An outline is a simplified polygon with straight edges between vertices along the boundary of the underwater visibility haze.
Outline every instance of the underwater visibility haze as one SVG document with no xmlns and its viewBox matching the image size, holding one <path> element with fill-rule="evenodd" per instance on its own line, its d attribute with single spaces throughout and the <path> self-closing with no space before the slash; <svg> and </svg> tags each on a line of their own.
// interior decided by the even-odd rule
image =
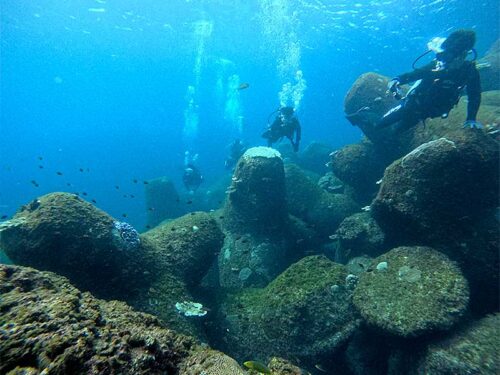
<svg viewBox="0 0 500 375">
<path fill-rule="evenodd" d="M 0 0 L 0 373 L 220 374 L 499 374 L 499 237 L 500 7 L 498 0 L 45 0 Z"/>
</svg>

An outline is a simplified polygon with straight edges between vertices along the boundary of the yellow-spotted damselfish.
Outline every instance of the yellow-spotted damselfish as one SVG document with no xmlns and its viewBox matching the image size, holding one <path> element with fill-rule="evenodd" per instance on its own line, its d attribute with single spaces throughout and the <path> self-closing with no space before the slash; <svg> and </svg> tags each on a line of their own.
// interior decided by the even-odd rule
<svg viewBox="0 0 500 375">
<path fill-rule="evenodd" d="M 247 361 L 242 364 L 247 368 L 256 371 L 263 374 L 271 374 L 271 372 L 269 368 L 264 364 L 260 362 L 256 361 Z"/>
</svg>

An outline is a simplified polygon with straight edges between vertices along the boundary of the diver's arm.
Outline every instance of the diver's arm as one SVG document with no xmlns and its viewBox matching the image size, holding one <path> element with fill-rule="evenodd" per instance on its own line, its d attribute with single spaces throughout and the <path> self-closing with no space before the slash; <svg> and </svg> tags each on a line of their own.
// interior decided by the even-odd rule
<svg viewBox="0 0 500 375">
<path fill-rule="evenodd" d="M 420 79 L 423 79 L 432 75 L 434 71 L 431 71 L 435 68 L 436 64 L 434 61 L 430 63 L 421 68 L 417 69 L 414 70 L 414 71 L 402 74 L 397 77 L 395 77 L 399 82 L 401 84 L 406 84 L 412 82 L 414 82 Z"/>
<path fill-rule="evenodd" d="M 466 121 L 476 121 L 476 116 L 480 106 L 481 100 L 481 86 L 479 73 L 475 66 L 472 66 L 470 76 L 466 86 L 467 96 L 468 94 L 467 117 Z"/>
<path fill-rule="evenodd" d="M 296 124 L 295 128 L 296 130 L 295 139 L 295 143 L 298 145 L 301 139 L 301 126 L 298 120 L 296 120 Z"/>
</svg>

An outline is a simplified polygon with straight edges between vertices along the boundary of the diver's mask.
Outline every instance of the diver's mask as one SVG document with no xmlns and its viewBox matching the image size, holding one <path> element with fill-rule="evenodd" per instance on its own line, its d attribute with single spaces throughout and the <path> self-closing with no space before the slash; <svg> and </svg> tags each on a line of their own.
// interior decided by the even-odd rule
<svg viewBox="0 0 500 375">
<path fill-rule="evenodd" d="M 442 45 L 446 40 L 446 38 L 440 37 L 436 37 L 427 43 L 428 50 L 424 53 L 416 58 L 412 65 L 413 69 L 419 69 L 415 66 L 419 60 L 426 55 L 434 51 L 437 60 L 436 67 L 433 71 L 440 71 L 444 69 L 449 67 L 450 63 L 451 63 L 461 56 L 464 51 L 458 51 L 451 49 L 443 49 Z M 477 51 L 473 48 L 467 52 L 465 56 L 466 59 L 468 54 L 473 54 L 471 61 L 475 61 L 477 57 Z"/>
</svg>

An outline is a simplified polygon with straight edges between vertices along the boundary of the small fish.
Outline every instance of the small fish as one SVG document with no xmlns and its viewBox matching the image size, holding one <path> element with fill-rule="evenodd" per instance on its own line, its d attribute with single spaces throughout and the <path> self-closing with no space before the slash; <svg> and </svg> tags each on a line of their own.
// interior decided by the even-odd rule
<svg viewBox="0 0 500 375">
<path fill-rule="evenodd" d="M 91 202 L 95 204 L 98 202 L 94 199 L 92 199 Z"/>
<path fill-rule="evenodd" d="M 147 181 L 143 181 L 143 185 L 144 184 L 146 185 L 150 183 Z"/>
<path fill-rule="evenodd" d="M 84 171 L 84 169 L 83 168 L 79 168 L 79 171 L 83 173 Z"/>
<path fill-rule="evenodd" d="M 119 190 L 121 188 L 117 185 L 115 185 L 115 189 Z"/>
<path fill-rule="evenodd" d="M 32 183 L 35 187 L 39 187 L 39 185 L 35 180 L 31 180 L 31 185 Z"/>
<path fill-rule="evenodd" d="M 134 198 L 136 197 L 132 194 L 130 194 L 130 198 Z"/>
<path fill-rule="evenodd" d="M 185 203 L 187 204 L 191 204 L 194 202 L 191 200 L 189 200 Z"/>
<path fill-rule="evenodd" d="M 123 212 L 122 217 L 126 218 L 128 216 L 125 212 L 124 214 Z"/>
<path fill-rule="evenodd" d="M 131 180 L 134 182 L 132 183 L 138 183 L 138 180 L 136 179 Z"/>
<path fill-rule="evenodd" d="M 66 183 L 67 186 L 72 186 L 71 183 L 67 182 L 69 183 Z"/>
<path fill-rule="evenodd" d="M 45 167 L 43 165 L 39 165 L 38 167 L 39 169 L 43 169 Z"/>
<path fill-rule="evenodd" d="M 85 192 L 82 192 L 83 197 L 84 196 L 85 196 L 89 195 Z"/>
<path fill-rule="evenodd" d="M 149 211 L 153 211 L 156 209 L 153 207 L 149 207 L 148 209 Z"/>
<path fill-rule="evenodd" d="M 271 374 L 271 372 L 269 368 L 264 364 L 260 362 L 256 361 L 247 361 L 242 364 L 247 368 L 256 371 L 259 373 L 266 374 Z"/>
<path fill-rule="evenodd" d="M 149 229 L 152 227 L 150 225 L 146 225 L 146 228 Z"/>
<path fill-rule="evenodd" d="M 63 174 L 62 172 L 58 171 L 55 173 L 60 176 L 64 175 Z"/>
<path fill-rule="evenodd" d="M 9 215 L 2 215 L 0 218 L 2 220 L 6 219 L 8 216 Z"/>
<path fill-rule="evenodd" d="M 126 194 L 124 194 L 123 197 L 126 198 L 129 196 Z"/>
<path fill-rule="evenodd" d="M 43 160 L 43 157 L 42 156 L 38 156 L 37 159 L 39 160 Z"/>
<path fill-rule="evenodd" d="M 246 89 L 250 86 L 249 83 L 243 82 L 245 83 L 241 83 L 238 87 L 238 90 L 242 90 Z"/>
</svg>

